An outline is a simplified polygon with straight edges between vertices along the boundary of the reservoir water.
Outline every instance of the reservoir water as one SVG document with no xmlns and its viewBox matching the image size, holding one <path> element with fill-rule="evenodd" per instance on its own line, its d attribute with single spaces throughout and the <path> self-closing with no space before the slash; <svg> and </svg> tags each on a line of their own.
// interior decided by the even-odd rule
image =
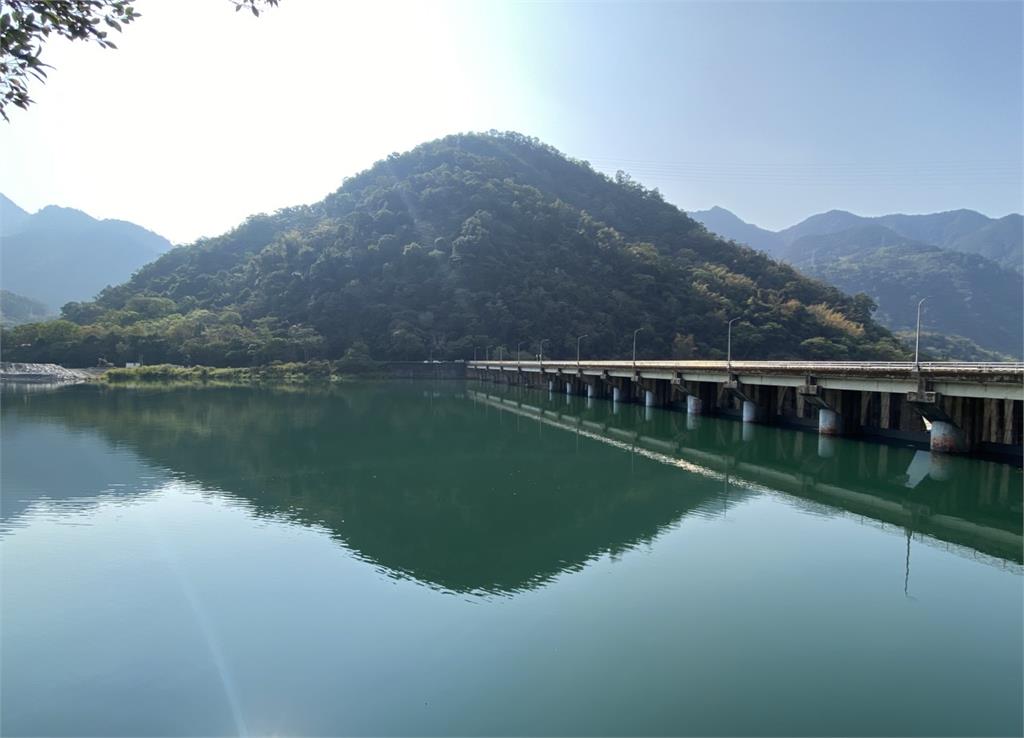
<svg viewBox="0 0 1024 738">
<path fill-rule="evenodd" d="M 1021 735 L 1023 630 L 1022 471 L 1007 465 L 711 418 L 479 383 L 352 383 L 324 390 L 66 388 L 4 391 L 2 413 L 0 731 L 4 735 Z"/>
</svg>

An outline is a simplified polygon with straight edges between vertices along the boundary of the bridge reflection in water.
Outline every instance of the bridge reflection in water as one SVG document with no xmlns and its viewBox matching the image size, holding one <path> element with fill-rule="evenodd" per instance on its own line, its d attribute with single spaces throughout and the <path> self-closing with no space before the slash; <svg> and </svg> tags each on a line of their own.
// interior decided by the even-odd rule
<svg viewBox="0 0 1024 738">
<path fill-rule="evenodd" d="M 1022 497 L 1020 470 L 1005 464 L 993 464 L 921 450 L 882 445 L 690 415 L 655 409 L 534 391 L 523 392 L 514 387 L 503 393 L 469 390 L 470 398 L 506 413 L 524 417 L 723 483 L 723 498 L 731 493 L 737 498 L 752 492 L 780 491 L 801 500 L 822 505 L 822 514 L 848 513 L 904 529 L 909 545 L 915 535 L 968 555 L 988 557 L 994 563 L 1021 563 L 1024 555 L 1021 519 Z"/>
<path fill-rule="evenodd" d="M 56 469 L 50 461 L 89 437 L 134 458 L 124 460 L 125 477 L 139 477 L 138 461 L 146 468 L 147 484 L 119 487 L 123 495 L 150 493 L 156 476 L 188 482 L 239 501 L 255 514 L 318 527 L 386 574 L 461 593 L 510 594 L 534 588 L 599 556 L 613 555 L 650 541 L 687 516 L 719 516 L 756 495 L 783 493 L 813 513 L 850 515 L 896 528 L 913 538 L 1000 566 L 1018 567 L 1022 564 L 1021 471 L 1008 465 L 791 431 L 513 387 L 482 392 L 452 382 L 426 383 L 353 384 L 326 392 L 278 392 L 232 389 L 131 391 L 81 387 L 24 396 L 3 404 L 4 425 L 12 421 L 33 442 L 4 457 L 6 525 L 13 525 L 44 495 L 49 506 L 88 504 L 81 468 Z M 19 484 L 19 471 L 34 465 L 64 476 L 37 490 Z"/>
</svg>

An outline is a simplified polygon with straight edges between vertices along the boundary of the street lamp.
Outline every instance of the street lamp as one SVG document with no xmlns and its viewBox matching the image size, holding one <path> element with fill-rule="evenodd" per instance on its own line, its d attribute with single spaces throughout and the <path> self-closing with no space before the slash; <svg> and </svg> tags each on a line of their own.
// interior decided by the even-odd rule
<svg viewBox="0 0 1024 738">
<path fill-rule="evenodd" d="M 477 362 L 477 348 L 478 347 L 474 346 L 474 354 L 473 361 L 476 362 Z"/>
<path fill-rule="evenodd" d="M 632 358 L 633 367 L 635 373 L 636 361 L 636 348 L 637 334 L 644 329 L 641 327 L 634 330 L 633 335 Z"/>
<path fill-rule="evenodd" d="M 739 316 L 728 321 L 727 353 L 727 370 L 731 373 L 731 331 L 733 323 L 740 319 Z"/>
<path fill-rule="evenodd" d="M 517 365 L 521 365 L 521 347 L 523 342 L 519 342 L 517 345 L 516 355 L 517 359 Z"/>
<path fill-rule="evenodd" d="M 589 334 L 584 334 L 577 337 L 577 350 L 576 355 L 577 365 L 578 369 L 580 365 L 580 346 L 582 339 L 587 338 Z"/>
<path fill-rule="evenodd" d="M 485 356 L 485 361 L 489 362 L 489 354 L 491 347 L 492 346 L 487 346 Z"/>
<path fill-rule="evenodd" d="M 498 361 L 500 362 L 502 361 L 503 353 L 503 346 L 498 346 Z"/>
<path fill-rule="evenodd" d="M 545 342 L 549 342 L 549 339 L 542 339 L 540 342 L 539 365 L 540 364 L 542 368 L 543 361 L 543 347 Z"/>
<path fill-rule="evenodd" d="M 925 297 L 920 300 L 917 307 L 917 319 L 915 345 L 914 368 L 915 372 L 920 370 L 919 359 L 919 352 L 921 327 L 922 304 L 928 299 Z"/>
</svg>

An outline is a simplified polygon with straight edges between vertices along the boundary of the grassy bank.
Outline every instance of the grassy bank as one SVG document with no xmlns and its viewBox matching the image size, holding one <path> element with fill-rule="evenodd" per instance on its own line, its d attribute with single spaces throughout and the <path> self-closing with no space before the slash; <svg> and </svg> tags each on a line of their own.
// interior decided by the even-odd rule
<svg viewBox="0 0 1024 738">
<path fill-rule="evenodd" d="M 362 376 L 373 376 L 372 367 L 347 368 L 344 372 L 337 362 L 313 361 L 302 363 L 283 363 L 254 367 L 229 367 L 185 366 L 164 364 L 127 368 L 111 368 L 102 375 L 101 380 L 110 384 L 159 383 L 187 383 L 237 385 L 282 384 L 293 385 L 338 382 L 358 374 Z"/>
</svg>

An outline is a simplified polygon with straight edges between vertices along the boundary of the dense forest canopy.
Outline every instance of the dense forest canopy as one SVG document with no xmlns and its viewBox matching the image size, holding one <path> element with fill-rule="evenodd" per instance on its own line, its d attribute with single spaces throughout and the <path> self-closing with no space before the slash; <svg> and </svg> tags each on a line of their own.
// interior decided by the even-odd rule
<svg viewBox="0 0 1024 738">
<path fill-rule="evenodd" d="M 91 365 L 99 359 L 239 365 L 319 357 L 368 356 L 377 359 L 473 358 L 474 350 L 536 353 L 541 338 L 552 357 L 574 355 L 577 335 L 587 334 L 584 356 L 622 356 L 628 353 L 634 328 L 643 328 L 637 352 L 644 357 L 710 358 L 724 355 L 727 320 L 739 316 L 733 335 L 734 355 L 749 358 L 904 358 L 904 351 L 890 334 L 871 319 L 874 303 L 866 295 L 848 296 L 748 248 L 719 239 L 659 195 L 622 174 L 612 179 L 520 133 L 453 135 L 392 156 L 347 181 L 320 203 L 252 217 L 228 234 L 174 249 L 141 269 L 125 284 L 104 290 L 95 302 L 67 304 L 60 321 L 13 328 L 3 339 L 8 358 Z"/>
</svg>

